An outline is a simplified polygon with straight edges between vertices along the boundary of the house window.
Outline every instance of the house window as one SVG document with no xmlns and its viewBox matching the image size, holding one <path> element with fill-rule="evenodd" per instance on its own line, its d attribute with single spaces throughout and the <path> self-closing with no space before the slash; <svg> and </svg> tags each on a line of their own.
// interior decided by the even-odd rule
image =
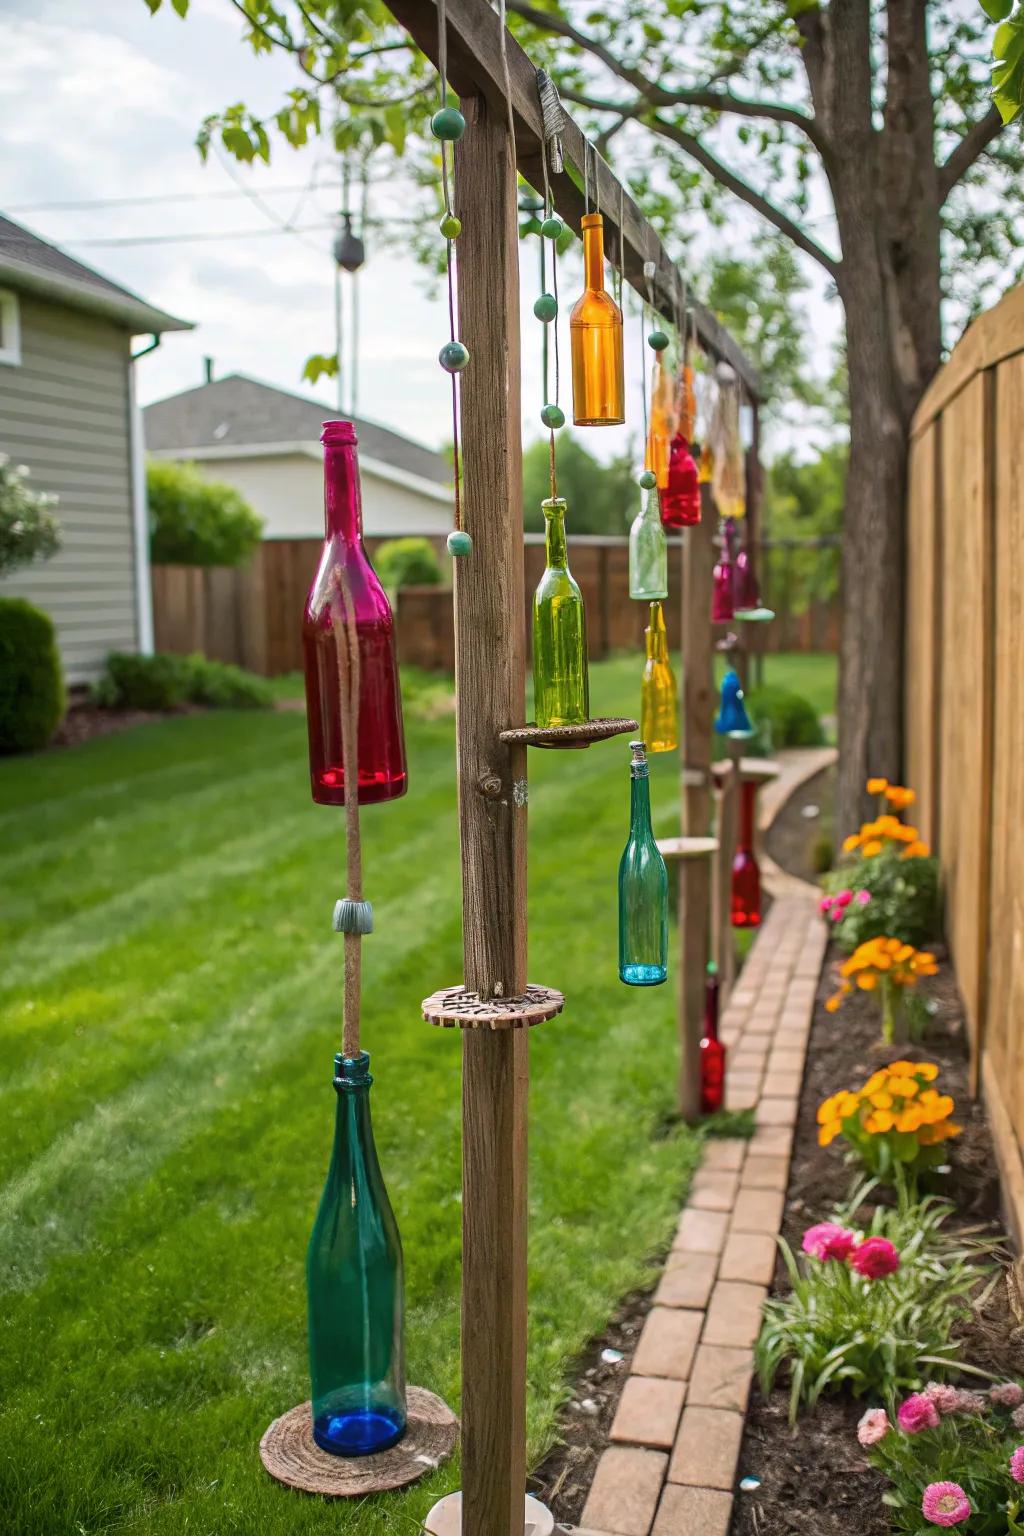
<svg viewBox="0 0 1024 1536">
<path fill-rule="evenodd" d="M 14 292 L 0 289 L 0 365 L 18 366 L 21 362 L 21 345 L 18 297 Z"/>
</svg>

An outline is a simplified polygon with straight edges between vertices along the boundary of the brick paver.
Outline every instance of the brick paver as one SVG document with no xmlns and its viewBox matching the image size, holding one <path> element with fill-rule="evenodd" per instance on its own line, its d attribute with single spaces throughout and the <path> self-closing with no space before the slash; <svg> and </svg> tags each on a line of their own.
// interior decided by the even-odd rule
<svg viewBox="0 0 1024 1536">
<path fill-rule="evenodd" d="M 766 1287 L 743 1282 L 719 1279 L 716 1284 L 708 1307 L 702 1339 L 707 1344 L 752 1347 L 760 1330 L 761 1309 L 767 1294 Z"/>
<path fill-rule="evenodd" d="M 731 1233 L 722 1254 L 718 1273 L 721 1280 L 742 1281 L 751 1284 L 769 1286 L 773 1279 L 778 1249 L 774 1237 L 768 1234 L 744 1233 Z"/>
<path fill-rule="evenodd" d="M 632 1375 L 625 1383 L 610 1433 L 610 1440 L 661 1449 L 671 1449 L 675 1439 L 686 1389 L 683 1381 L 660 1377 Z"/>
<path fill-rule="evenodd" d="M 687 1207 L 682 1214 L 673 1247 L 693 1253 L 720 1253 L 725 1243 L 729 1225 L 729 1213 L 694 1209 Z"/>
<path fill-rule="evenodd" d="M 746 1409 L 753 1366 L 752 1350 L 705 1344 L 698 1347 L 692 1370 L 688 1391 L 688 1399 L 693 1405 L 733 1409 L 742 1413 Z"/>
<path fill-rule="evenodd" d="M 689 1253 L 674 1250 L 669 1255 L 668 1264 L 655 1295 L 656 1304 L 668 1307 L 689 1308 L 702 1308 L 706 1306 L 714 1281 L 718 1260 L 713 1254 Z"/>
<path fill-rule="evenodd" d="M 648 1314 L 633 1358 L 632 1371 L 639 1375 L 669 1377 L 684 1381 L 689 1377 L 703 1321 L 703 1312 L 682 1310 L 655 1305 Z"/>
<path fill-rule="evenodd" d="M 745 1421 L 739 1412 L 689 1405 L 684 1412 L 669 1464 L 668 1477 L 670 1482 L 728 1490 L 732 1490 Z"/>
<path fill-rule="evenodd" d="M 682 1486 L 670 1483 L 663 1493 L 653 1530 L 653 1536 L 728 1536 L 732 1505 L 732 1495 L 715 1489 Z"/>
<path fill-rule="evenodd" d="M 654 1518 L 668 1463 L 667 1454 L 648 1450 L 614 1446 L 605 1450 L 600 1459 L 581 1519 L 582 1525 L 616 1536 L 647 1536 Z"/>
</svg>

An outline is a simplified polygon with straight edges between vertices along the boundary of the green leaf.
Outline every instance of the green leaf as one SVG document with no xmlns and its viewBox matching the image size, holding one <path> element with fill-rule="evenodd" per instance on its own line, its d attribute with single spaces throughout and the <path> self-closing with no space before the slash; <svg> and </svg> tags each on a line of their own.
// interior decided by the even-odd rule
<svg viewBox="0 0 1024 1536">
<path fill-rule="evenodd" d="M 184 19 L 188 11 L 190 0 L 171 0 L 171 4 L 173 9 L 180 18 Z"/>
<path fill-rule="evenodd" d="M 302 378 L 314 384 L 322 377 L 336 377 L 338 372 L 338 359 L 336 354 L 332 355 L 314 354 L 307 359 L 302 372 Z"/>
<path fill-rule="evenodd" d="M 980 0 L 982 8 L 991 21 L 999 23 L 1003 21 L 1011 14 L 1015 0 Z"/>
</svg>

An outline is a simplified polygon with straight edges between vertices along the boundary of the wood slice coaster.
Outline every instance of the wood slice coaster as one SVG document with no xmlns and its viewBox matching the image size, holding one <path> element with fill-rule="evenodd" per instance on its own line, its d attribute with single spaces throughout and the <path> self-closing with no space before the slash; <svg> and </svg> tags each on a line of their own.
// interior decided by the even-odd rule
<svg viewBox="0 0 1024 1536">
<path fill-rule="evenodd" d="M 513 744 L 518 743 L 549 749 L 584 749 L 594 742 L 640 729 L 636 719 L 610 717 L 592 720 L 573 725 L 541 727 L 532 724 L 499 732 L 500 739 L 504 742 Z"/>
<path fill-rule="evenodd" d="M 318 1495 L 350 1498 L 399 1488 L 427 1474 L 451 1456 L 458 1436 L 459 1421 L 442 1399 L 424 1388 L 413 1386 L 407 1389 L 408 1426 L 402 1439 L 388 1451 L 355 1457 L 335 1456 L 320 1449 L 312 1438 L 311 1402 L 302 1403 L 274 1421 L 265 1432 L 259 1446 L 262 1463 L 270 1475 L 288 1487 Z"/>
<path fill-rule="evenodd" d="M 478 993 L 467 991 L 464 986 L 451 987 L 437 992 L 425 999 L 421 1005 L 425 1021 L 448 1028 L 500 1030 L 530 1027 L 552 1018 L 561 1012 L 564 1006 L 564 995 L 558 991 L 544 986 L 528 984 L 523 996 L 511 998 L 481 999 Z"/>
</svg>

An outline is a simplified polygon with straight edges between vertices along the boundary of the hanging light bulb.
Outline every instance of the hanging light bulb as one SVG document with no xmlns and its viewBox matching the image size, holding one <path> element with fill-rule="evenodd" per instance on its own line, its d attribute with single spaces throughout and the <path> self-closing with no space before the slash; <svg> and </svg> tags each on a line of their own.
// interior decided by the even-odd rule
<svg viewBox="0 0 1024 1536">
<path fill-rule="evenodd" d="M 719 713 L 714 722 L 714 729 L 717 734 L 726 735 L 734 739 L 747 739 L 755 734 L 746 711 L 744 700 L 744 694 L 739 674 L 733 669 L 728 669 L 723 678 L 721 688 Z"/>
<path fill-rule="evenodd" d="M 764 605 L 761 598 L 751 553 L 746 546 L 737 555 L 734 572 L 734 617 L 744 622 L 767 622 L 775 617 L 774 611 Z"/>
<path fill-rule="evenodd" d="M 342 227 L 335 236 L 333 247 L 333 253 L 338 266 L 349 273 L 355 273 L 364 265 L 366 257 L 364 241 L 352 230 L 352 215 L 345 210 L 341 215 L 343 222 Z"/>
</svg>

